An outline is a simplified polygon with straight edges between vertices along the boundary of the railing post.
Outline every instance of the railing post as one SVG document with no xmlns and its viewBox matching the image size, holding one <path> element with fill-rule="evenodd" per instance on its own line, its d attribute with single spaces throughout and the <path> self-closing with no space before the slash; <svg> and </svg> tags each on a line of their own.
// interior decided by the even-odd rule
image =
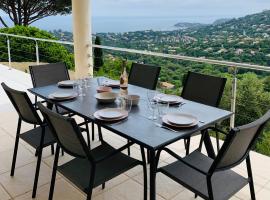
<svg viewBox="0 0 270 200">
<path fill-rule="evenodd" d="M 11 67 L 11 56 L 10 45 L 10 41 L 8 36 L 7 38 L 7 42 L 8 54 L 9 68 L 9 70 L 13 69 Z"/>
<path fill-rule="evenodd" d="M 40 62 L 39 59 L 39 48 L 38 43 L 35 39 L 36 49 L 36 63 L 38 66 Z"/>
<path fill-rule="evenodd" d="M 237 88 L 237 67 L 233 67 L 233 72 L 232 72 L 233 74 L 232 85 L 231 102 L 231 112 L 233 112 L 233 114 L 230 119 L 230 127 L 233 128 L 235 127 L 235 116 L 236 104 Z"/>
</svg>

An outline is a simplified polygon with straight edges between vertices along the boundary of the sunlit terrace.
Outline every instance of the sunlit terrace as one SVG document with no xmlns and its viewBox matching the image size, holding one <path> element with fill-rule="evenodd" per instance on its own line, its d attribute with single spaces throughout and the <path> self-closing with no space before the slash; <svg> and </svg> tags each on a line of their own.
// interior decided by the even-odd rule
<svg viewBox="0 0 270 200">
<path fill-rule="evenodd" d="M 36 164 L 35 150 L 25 142 L 20 142 L 17 163 L 14 177 L 10 177 L 10 172 L 16 131 L 16 127 L 18 116 L 1 87 L 1 93 L 0 109 L 1 113 L 0 128 L 0 152 L 0 182 L 1 186 L 0 191 L 0 200 L 16 199 L 21 200 L 31 199 L 32 190 L 34 175 Z M 93 192 L 93 199 L 114 200 L 118 200 L 135 199 L 133 200 L 143 199 L 143 173 L 141 167 L 139 166 L 117 177 L 106 183 L 105 190 L 100 186 L 95 188 Z M 270 158 L 255 152 L 251 152 L 252 167 L 254 176 L 255 188 L 257 199 L 262 200 L 268 199 L 270 195 Z M 157 199 L 178 200 L 194 199 L 194 194 L 169 178 L 162 174 L 158 173 L 156 182 L 157 186 L 156 192 Z M 50 148 L 45 148 L 42 159 L 37 194 L 36 199 L 48 199 L 52 166 L 54 157 L 51 153 Z M 32 87 L 31 79 L 29 74 L 13 69 L 9 70 L 8 66 L 0 65 L 0 82 L 4 82 L 11 87 L 24 91 Z M 68 199 L 72 200 L 85 199 L 85 194 L 67 179 L 60 174 L 57 173 L 54 199 Z M 104 139 L 115 147 L 119 147 L 127 142 L 124 138 L 103 129 Z M 185 150 L 183 140 L 169 145 L 170 149 L 180 155 L 185 155 Z M 250 199 L 250 193 L 247 185 L 230 199 L 241 199 L 243 200 Z M 165 153 L 162 153 L 159 165 L 166 165 L 173 162 L 174 158 Z M 247 176 L 245 163 L 233 168 L 236 172 L 242 175 Z M 140 151 L 138 145 L 131 147 L 131 155 L 136 158 L 140 159 Z M 195 149 L 198 145 L 200 137 L 196 135 L 191 143 L 191 150 Z M 72 158 L 66 154 L 60 157 L 60 164 L 65 163 Z M 32 125 L 28 125 L 23 122 L 21 130 L 25 131 L 33 128 Z M 100 143 L 96 140 L 93 144 L 97 145 Z M 34 100 L 33 95 L 29 94 L 32 100 Z M 214 137 L 212 140 L 215 143 Z"/>
<path fill-rule="evenodd" d="M 103 45 L 98 42 L 92 45 L 91 10 L 91 0 L 72 0 L 72 12 L 73 24 L 72 41 L 59 41 L 36 30 L 32 29 L 38 36 L 27 36 L 8 32 L 1 32 L 0 89 L 0 200 L 85 200 L 189 200 L 194 199 L 229 200 L 266 200 L 270 199 L 270 156 L 269 138 L 270 102 L 269 66 L 240 62 L 227 61 L 219 57 L 191 56 L 177 52 L 174 46 L 166 43 L 169 51 L 140 48 L 124 48 L 107 44 Z M 238 49 L 234 52 L 239 56 L 244 50 Z M 219 53 L 226 51 L 223 45 Z M 252 50 L 250 54 L 255 56 L 256 52 Z M 19 18 L 25 19 L 19 12 Z M 19 0 L 18 8 L 22 5 Z"/>
</svg>

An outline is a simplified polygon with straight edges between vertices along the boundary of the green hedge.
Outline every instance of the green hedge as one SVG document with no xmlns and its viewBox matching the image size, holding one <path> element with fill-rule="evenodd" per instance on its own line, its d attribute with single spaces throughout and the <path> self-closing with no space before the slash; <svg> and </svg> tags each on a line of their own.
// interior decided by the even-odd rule
<svg viewBox="0 0 270 200">
<path fill-rule="evenodd" d="M 66 63 L 69 69 L 74 69 L 74 55 L 68 51 L 66 47 L 63 45 L 55 43 L 43 42 L 38 41 L 39 48 L 40 62 L 51 63 L 58 62 L 62 62 Z M 11 52 L 12 62 L 32 62 L 36 61 L 36 56 L 35 41 L 31 40 L 23 39 L 21 38 L 9 37 L 10 41 Z M 0 32 L 30 37 L 47 39 L 56 40 L 56 38 L 51 34 L 47 32 L 34 27 L 16 26 L 11 28 L 4 28 L 0 29 Z M 0 62 L 8 62 L 7 45 L 6 36 L 0 36 Z"/>
</svg>

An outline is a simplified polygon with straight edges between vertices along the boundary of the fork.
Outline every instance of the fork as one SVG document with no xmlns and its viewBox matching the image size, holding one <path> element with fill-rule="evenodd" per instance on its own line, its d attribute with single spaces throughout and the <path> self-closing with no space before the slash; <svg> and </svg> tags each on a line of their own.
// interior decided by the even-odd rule
<svg viewBox="0 0 270 200">
<path fill-rule="evenodd" d="M 179 132 L 173 129 L 158 123 L 155 123 L 156 126 L 162 128 L 172 131 L 176 133 L 180 133 Z"/>
</svg>

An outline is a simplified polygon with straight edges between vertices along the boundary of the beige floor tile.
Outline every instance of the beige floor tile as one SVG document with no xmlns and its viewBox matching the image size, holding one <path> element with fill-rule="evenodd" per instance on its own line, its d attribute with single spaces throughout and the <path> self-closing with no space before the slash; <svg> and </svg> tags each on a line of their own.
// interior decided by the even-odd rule
<svg viewBox="0 0 270 200">
<path fill-rule="evenodd" d="M 195 200 L 194 195 L 194 193 L 186 189 L 185 190 L 181 192 L 171 199 L 172 200 Z M 231 200 L 238 200 L 240 199 L 236 197 L 232 197 L 232 198 L 229 199 Z M 197 197 L 196 200 L 204 200 L 200 197 Z"/>
<path fill-rule="evenodd" d="M 36 157 L 23 146 L 21 145 L 19 145 L 18 152 L 17 156 L 16 167 L 20 167 L 33 162 L 36 162 Z M 2 174 L 11 170 L 11 167 L 13 155 L 13 149 L 11 149 L 0 153 L 0 174 Z"/>
<path fill-rule="evenodd" d="M 14 144 L 15 142 L 13 138 L 11 136 L 7 135 L 2 135 L 4 136 L 0 136 L 0 153 L 4 151 L 6 151 L 14 148 Z"/>
<path fill-rule="evenodd" d="M 66 181 L 62 179 L 58 179 L 56 182 L 54 193 L 54 200 L 85 200 L 85 195 L 81 192 L 71 185 Z M 34 199 L 39 200 L 47 200 L 49 195 L 49 192 L 50 184 L 46 184 L 45 186 L 39 187 L 36 198 Z M 32 194 L 33 193 L 29 192 L 16 198 L 14 199 L 17 200 L 32 200 L 31 196 Z"/>
<path fill-rule="evenodd" d="M 94 197 L 93 200 L 135 200 L 143 200 L 143 186 L 132 180 L 129 180 L 113 188 Z M 162 199 L 158 197 L 157 199 Z"/>
<path fill-rule="evenodd" d="M 265 188 L 270 190 L 270 180 L 265 186 Z"/>
<path fill-rule="evenodd" d="M 157 194 L 166 199 L 170 199 L 171 198 L 177 194 L 184 190 L 184 188 L 179 184 L 174 181 L 168 177 L 160 173 L 158 173 L 156 179 L 156 190 Z M 138 183 L 143 184 L 143 174 L 140 174 L 132 178 L 138 182 Z M 149 183 L 149 178 L 148 181 Z"/>
<path fill-rule="evenodd" d="M 270 198 L 270 189 L 266 188 L 263 188 L 258 194 L 257 192 L 256 199 L 259 200 L 269 200 Z"/>
<path fill-rule="evenodd" d="M 250 190 L 248 185 L 246 186 L 241 190 L 237 193 L 236 192 L 235 196 L 241 199 L 246 199 L 244 200 L 249 199 L 250 199 Z M 255 184 L 255 193 L 258 194 L 262 189 L 262 187 Z"/>
<path fill-rule="evenodd" d="M 14 177 L 10 177 L 10 173 L 9 172 L 1 175 L 0 178 L 0 182 L 5 188 L 12 197 L 15 197 L 19 195 L 23 194 L 32 190 L 34 178 L 35 171 L 36 167 L 36 163 L 32 163 L 25 166 L 16 169 Z M 39 178 L 39 186 L 44 184 L 49 183 L 49 182 L 51 178 L 51 169 L 46 166 L 42 163 Z"/>
<path fill-rule="evenodd" d="M 9 196 L 9 195 L 1 185 L 0 187 L 0 199 L 3 200 L 8 200 L 12 198 Z"/>
<path fill-rule="evenodd" d="M 114 187 L 116 187 L 120 184 L 128 180 L 130 178 L 124 174 L 122 174 L 118 176 L 111 180 L 107 182 L 106 181 L 106 185 L 104 189 L 103 190 L 101 186 L 99 186 L 95 188 L 94 188 L 93 192 L 93 196 L 96 196 L 109 190 Z"/>
</svg>

